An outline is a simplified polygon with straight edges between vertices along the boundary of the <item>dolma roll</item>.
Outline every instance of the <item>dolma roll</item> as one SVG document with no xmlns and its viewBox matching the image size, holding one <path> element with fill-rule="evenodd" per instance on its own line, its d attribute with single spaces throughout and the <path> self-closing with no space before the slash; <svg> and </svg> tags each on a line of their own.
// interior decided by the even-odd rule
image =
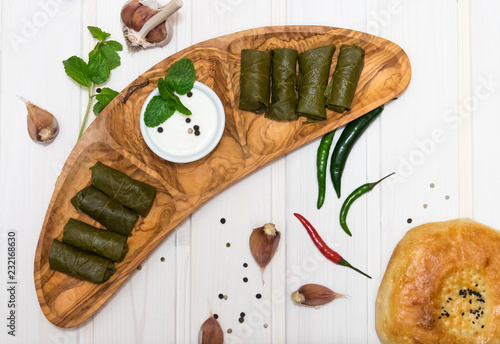
<svg viewBox="0 0 500 344">
<path fill-rule="evenodd" d="M 271 103 L 265 114 L 266 118 L 277 120 L 296 120 L 298 117 L 296 110 L 297 95 L 296 94 L 296 68 L 298 51 L 291 49 L 284 48 L 282 49 L 276 49 L 272 51 L 272 88 Z"/>
<path fill-rule="evenodd" d="M 49 261 L 50 269 L 61 272 L 76 278 L 92 282 L 93 283 L 100 284 L 108 280 L 116 271 L 113 262 L 105 258 L 95 254 L 83 251 L 62 242 L 54 238 L 49 257 Z"/>
<path fill-rule="evenodd" d="M 71 200 L 72 203 L 76 210 L 81 210 L 110 230 L 122 234 L 126 236 L 130 236 L 133 228 L 138 219 L 138 214 L 124 206 L 115 200 L 110 198 L 98 189 L 91 185 L 78 192 Z"/>
<path fill-rule="evenodd" d="M 156 188 L 148 184 L 134 179 L 119 171 L 100 162 L 98 162 L 91 168 L 92 174 L 91 181 L 93 185 L 108 196 L 114 199 L 123 205 L 133 210 L 143 217 L 147 216 L 153 203 L 156 193 Z"/>
<path fill-rule="evenodd" d="M 336 67 L 329 85 L 325 94 L 328 97 L 326 103 L 328 108 L 336 112 L 342 113 L 346 110 L 350 110 L 360 76 L 364 66 L 364 59 L 365 53 L 363 49 L 356 45 L 341 45 Z"/>
<path fill-rule="evenodd" d="M 70 219 L 64 227 L 62 241 L 65 243 L 77 248 L 92 252 L 116 262 L 122 261 L 128 251 L 127 237 L 123 235 L 107 230 L 100 229 L 78 220 Z"/>
<path fill-rule="evenodd" d="M 271 56 L 271 51 L 261 51 L 253 49 L 243 49 L 241 53 L 240 95 L 239 105 L 239 109 L 256 113 L 261 113 L 265 112 L 269 105 L 270 91 Z"/>
<path fill-rule="evenodd" d="M 328 45 L 308 50 L 298 54 L 299 72 L 297 83 L 298 87 L 298 97 L 297 112 L 301 115 L 306 116 L 309 122 L 326 120 L 325 95 L 325 91 L 328 81 L 332 59 L 335 49 L 335 45 Z"/>
</svg>

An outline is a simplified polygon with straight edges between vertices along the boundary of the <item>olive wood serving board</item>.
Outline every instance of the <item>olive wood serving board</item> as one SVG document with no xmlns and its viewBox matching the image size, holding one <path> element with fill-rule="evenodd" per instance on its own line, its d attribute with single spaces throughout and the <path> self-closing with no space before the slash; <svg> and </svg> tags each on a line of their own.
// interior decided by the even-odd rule
<svg viewBox="0 0 500 344">
<path fill-rule="evenodd" d="M 206 201 L 243 177 L 277 158 L 330 131 L 347 123 L 398 96 L 408 86 L 411 76 L 410 62 L 404 51 L 397 45 L 385 39 L 353 30 L 319 26 L 277 26 L 252 29 L 227 35 L 196 44 L 165 59 L 141 75 L 117 96 L 94 121 L 72 150 L 57 181 L 44 221 L 35 255 L 34 276 L 37 295 L 42 311 L 50 322 L 61 327 L 73 327 L 85 321 L 113 294 L 157 245 L 182 221 Z M 244 48 L 269 49 L 288 47 L 301 51 L 332 43 L 337 47 L 330 70 L 333 72 L 341 44 L 359 44 L 366 52 L 365 63 L 351 111 L 340 114 L 328 111 L 328 120 L 318 123 L 305 123 L 303 118 L 292 122 L 269 121 L 264 116 L 238 110 L 239 94 L 240 52 Z M 50 270 L 48 260 L 52 239 L 62 237 L 63 227 L 69 218 L 76 218 L 96 226 L 101 226 L 89 217 L 73 208 L 69 200 L 81 189 L 90 184 L 91 173 L 89 169 L 97 160 L 109 165 L 137 179 L 153 185 L 157 188 L 157 197 L 148 216 L 140 219 L 128 241 L 130 249 L 124 261 L 116 264 L 117 271 L 107 282 L 97 285 Z M 218 146 L 206 157 L 194 162 L 182 164 L 168 162 L 155 155 L 147 146 L 140 133 L 139 115 L 145 99 L 156 87 L 158 80 L 174 62 L 184 57 L 193 60 L 196 70 L 197 80 L 211 87 L 219 96 L 224 106 L 226 117 L 224 134 Z"/>
</svg>

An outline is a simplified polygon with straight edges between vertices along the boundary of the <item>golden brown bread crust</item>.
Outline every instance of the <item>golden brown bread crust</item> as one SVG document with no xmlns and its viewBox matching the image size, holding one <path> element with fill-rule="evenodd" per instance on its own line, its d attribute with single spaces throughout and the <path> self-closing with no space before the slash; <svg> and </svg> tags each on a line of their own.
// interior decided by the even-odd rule
<svg viewBox="0 0 500 344">
<path fill-rule="evenodd" d="M 500 343 L 500 232 L 481 224 L 468 219 L 458 219 L 450 221 L 424 224 L 409 230 L 396 247 L 389 262 L 378 292 L 376 303 L 376 328 L 380 341 L 385 344 L 426 343 L 454 344 L 477 343 Z"/>
</svg>

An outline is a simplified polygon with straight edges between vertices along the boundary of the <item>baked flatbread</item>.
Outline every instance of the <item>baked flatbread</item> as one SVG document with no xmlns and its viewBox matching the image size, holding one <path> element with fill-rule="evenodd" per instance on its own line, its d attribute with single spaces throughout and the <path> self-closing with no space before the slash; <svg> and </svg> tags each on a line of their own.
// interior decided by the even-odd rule
<svg viewBox="0 0 500 344">
<path fill-rule="evenodd" d="M 376 329 L 381 343 L 426 343 L 454 344 L 471 343 L 500 343 L 500 232 L 481 224 L 468 219 L 459 219 L 451 221 L 425 224 L 409 230 L 396 247 L 389 262 L 378 292 L 376 303 Z"/>
</svg>

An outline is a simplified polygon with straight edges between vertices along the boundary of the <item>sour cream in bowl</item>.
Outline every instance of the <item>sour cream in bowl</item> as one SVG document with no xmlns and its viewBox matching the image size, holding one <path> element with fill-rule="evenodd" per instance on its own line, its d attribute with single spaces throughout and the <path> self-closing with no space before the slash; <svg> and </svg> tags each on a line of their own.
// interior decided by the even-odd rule
<svg viewBox="0 0 500 344">
<path fill-rule="evenodd" d="M 183 105 L 193 113 L 189 116 L 182 114 L 177 111 L 163 123 L 156 127 L 146 127 L 144 120 L 145 110 L 150 100 L 159 93 L 158 89 L 153 90 L 144 103 L 141 111 L 140 120 L 141 133 L 148 147 L 158 156 L 170 162 L 186 163 L 198 160 L 210 153 L 218 144 L 222 136 L 225 125 L 225 114 L 223 106 L 217 94 L 208 86 L 196 81 L 191 91 L 184 95 L 178 95 Z"/>
</svg>

